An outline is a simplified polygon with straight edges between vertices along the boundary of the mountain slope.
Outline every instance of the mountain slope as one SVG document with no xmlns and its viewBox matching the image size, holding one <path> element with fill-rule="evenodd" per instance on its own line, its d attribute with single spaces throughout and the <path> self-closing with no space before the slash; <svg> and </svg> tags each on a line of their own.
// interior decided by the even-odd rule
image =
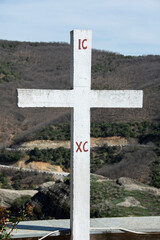
<svg viewBox="0 0 160 240">
<path fill-rule="evenodd" d="M 17 139 L 23 139 L 29 133 L 31 133 L 40 128 L 50 123 L 70 121 L 70 109 L 19 109 L 17 106 L 17 88 L 31 88 L 54 89 L 69 89 L 70 67 L 70 46 L 64 43 L 37 43 L 1 41 L 0 42 L 0 124 L 0 148 L 13 143 Z M 149 56 L 133 57 L 120 55 L 108 52 L 93 50 L 92 61 L 92 89 L 140 89 L 144 90 L 144 105 L 143 109 L 93 109 L 91 121 L 106 121 L 119 122 L 140 121 L 144 120 L 153 121 L 159 121 L 160 117 L 159 109 L 160 99 L 160 56 Z"/>
</svg>

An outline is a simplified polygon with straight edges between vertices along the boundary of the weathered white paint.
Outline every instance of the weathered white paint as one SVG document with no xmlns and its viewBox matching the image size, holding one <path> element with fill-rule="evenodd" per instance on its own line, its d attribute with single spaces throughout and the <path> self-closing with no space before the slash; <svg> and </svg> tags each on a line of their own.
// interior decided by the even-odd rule
<svg viewBox="0 0 160 240">
<path fill-rule="evenodd" d="M 75 87 L 75 90 L 50 90 L 28 89 L 18 89 L 18 96 L 19 100 L 18 102 L 18 106 L 23 108 L 24 107 L 63 107 L 63 108 L 67 107 L 76 108 L 79 106 L 84 109 L 88 105 L 89 108 L 142 108 L 143 91 L 139 90 L 96 90 L 84 89 L 87 87 Z"/>
<path fill-rule="evenodd" d="M 71 80 L 72 90 L 46 90 L 24 89 L 18 89 L 18 107 L 68 107 L 72 108 L 71 139 L 71 218 L 72 240 L 89 240 L 90 218 L 90 108 L 97 107 L 105 108 L 103 107 L 112 108 L 141 108 L 142 106 L 143 91 L 126 90 L 128 91 L 116 90 L 104 91 L 91 90 L 91 31 L 75 30 L 71 32 Z"/>
</svg>

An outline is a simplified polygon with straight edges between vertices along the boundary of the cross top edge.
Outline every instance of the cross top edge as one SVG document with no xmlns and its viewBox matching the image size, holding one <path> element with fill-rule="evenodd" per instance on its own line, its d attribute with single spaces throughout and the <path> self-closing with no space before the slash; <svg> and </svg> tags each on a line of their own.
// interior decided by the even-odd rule
<svg viewBox="0 0 160 240">
<path fill-rule="evenodd" d="M 92 39 L 92 31 L 90 30 L 80 30 L 76 29 L 71 31 L 71 43 L 70 41 L 71 49 L 71 65 L 70 63 L 71 69 L 71 87 L 74 88 L 83 87 L 91 89 L 91 59 Z"/>
</svg>

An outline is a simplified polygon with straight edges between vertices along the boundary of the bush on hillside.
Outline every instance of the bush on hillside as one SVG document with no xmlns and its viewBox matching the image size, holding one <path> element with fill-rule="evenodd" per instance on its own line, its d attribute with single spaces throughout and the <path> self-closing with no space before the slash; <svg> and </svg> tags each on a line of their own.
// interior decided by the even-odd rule
<svg viewBox="0 0 160 240">
<path fill-rule="evenodd" d="M 22 152 L 16 151 L 14 152 L 8 151 L 4 149 L 0 152 L 0 164 L 5 164 L 9 165 L 7 164 L 12 164 L 18 161 L 22 158 L 24 154 Z"/>
</svg>

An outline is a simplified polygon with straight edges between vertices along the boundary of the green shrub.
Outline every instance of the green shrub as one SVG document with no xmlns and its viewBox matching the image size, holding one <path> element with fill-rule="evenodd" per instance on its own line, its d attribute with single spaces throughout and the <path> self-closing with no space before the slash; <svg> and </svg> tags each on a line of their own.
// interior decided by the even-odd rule
<svg viewBox="0 0 160 240">
<path fill-rule="evenodd" d="M 12 208 L 16 210 L 17 209 L 18 209 L 23 206 L 24 206 L 26 202 L 30 199 L 30 196 L 29 195 L 25 195 L 20 197 L 16 199 L 15 199 L 12 205 Z"/>
<path fill-rule="evenodd" d="M 13 152 L 5 150 L 4 148 L 0 153 L 0 163 L 3 164 L 11 164 L 18 161 L 19 160 L 23 157 L 23 153 L 18 151 Z"/>
<path fill-rule="evenodd" d="M 160 157 L 157 157 L 152 163 L 151 168 L 151 172 L 150 176 L 151 180 L 151 185 L 155 187 L 160 188 Z"/>
<path fill-rule="evenodd" d="M 13 80 L 17 79 L 18 75 L 17 71 L 16 73 L 12 62 L 6 61 L 2 61 L 4 62 L 0 62 L 0 80 L 1 84 L 2 82 L 6 82 L 15 81 Z"/>
<path fill-rule="evenodd" d="M 0 173 L 0 188 L 6 189 L 10 189 L 11 187 L 9 184 L 8 180 L 8 176 L 4 175 L 5 174 Z"/>
<path fill-rule="evenodd" d="M 19 190 L 21 189 L 21 183 L 20 179 L 16 179 L 18 180 L 15 180 L 12 186 L 14 189 Z"/>
<path fill-rule="evenodd" d="M 152 163 L 151 166 L 151 170 L 150 177 L 151 179 L 150 184 L 155 187 L 160 188 L 160 143 L 157 143 L 157 146 L 155 150 L 156 156 L 156 157 Z"/>
<path fill-rule="evenodd" d="M 91 152 L 90 156 L 91 162 L 91 172 L 94 173 L 94 172 L 105 164 L 111 164 L 116 163 L 121 161 L 123 157 L 123 155 L 120 151 L 119 153 L 119 147 L 113 146 L 108 146 L 105 144 L 104 146 L 97 148 L 92 149 Z"/>
<path fill-rule="evenodd" d="M 64 169 L 68 169 L 70 166 L 70 150 L 62 147 L 55 149 L 47 149 L 39 150 L 38 148 L 34 148 L 34 149 L 30 151 L 29 155 L 30 157 L 28 161 L 39 161 L 48 162 L 52 164 L 59 165 Z"/>
<path fill-rule="evenodd" d="M 98 123 L 92 122 L 91 125 L 91 137 L 95 137 L 95 138 L 99 137 L 103 137 L 118 136 L 129 138 L 139 138 L 142 142 L 148 134 L 150 134 L 154 136 L 160 136 L 160 125 L 156 124 L 152 124 L 146 121 L 142 122 L 121 123 L 110 123 L 106 122 Z M 34 139 L 47 140 L 69 140 L 70 138 L 70 124 L 60 124 L 53 126 L 49 126 L 44 128 L 38 132 L 36 134 L 33 138 Z"/>
<path fill-rule="evenodd" d="M 2 43 L 2 47 L 5 49 L 14 50 L 19 44 L 19 42 L 17 41 L 6 41 Z"/>
<path fill-rule="evenodd" d="M 139 138 L 143 133 L 143 135 L 148 133 L 150 129 L 151 132 L 151 125 L 149 122 L 145 121 L 140 123 L 139 122 L 131 123 L 105 123 L 107 122 L 99 123 L 91 123 L 91 136 L 94 137 L 104 137 L 115 136 L 119 136 L 128 138 L 130 137 Z"/>
<path fill-rule="evenodd" d="M 49 126 L 44 128 L 36 134 L 36 139 L 45 140 L 69 140 L 70 138 L 70 125 L 68 124 L 58 124 L 60 125 L 53 126 Z"/>
</svg>

